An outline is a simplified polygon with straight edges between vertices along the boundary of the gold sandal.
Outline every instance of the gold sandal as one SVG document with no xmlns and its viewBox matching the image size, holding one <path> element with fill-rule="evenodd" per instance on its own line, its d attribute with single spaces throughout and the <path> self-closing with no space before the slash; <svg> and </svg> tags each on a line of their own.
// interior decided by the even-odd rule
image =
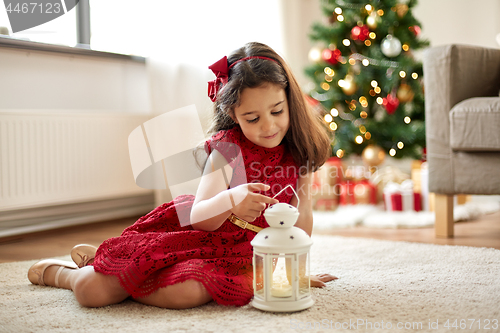
<svg viewBox="0 0 500 333">
<path fill-rule="evenodd" d="M 55 287 L 59 287 L 59 278 L 60 274 L 64 268 L 77 269 L 78 267 L 73 263 L 65 261 L 54 259 L 46 259 L 38 262 L 31 266 L 28 271 L 28 278 L 32 284 L 46 286 L 44 279 L 44 272 L 48 267 L 56 265 L 60 266 L 56 273 L 55 278 Z"/>
<path fill-rule="evenodd" d="M 89 264 L 93 263 L 97 249 L 97 248 L 91 245 L 87 244 L 79 244 L 74 247 L 71 251 L 71 256 L 72 260 L 76 263 L 79 268 L 81 268 Z"/>
</svg>

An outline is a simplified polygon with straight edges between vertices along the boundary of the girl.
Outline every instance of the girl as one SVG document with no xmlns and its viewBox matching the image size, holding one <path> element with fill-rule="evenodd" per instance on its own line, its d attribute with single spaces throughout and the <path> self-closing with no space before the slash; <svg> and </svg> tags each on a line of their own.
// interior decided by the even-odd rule
<svg viewBox="0 0 500 333">
<path fill-rule="evenodd" d="M 158 207 L 124 230 L 121 236 L 104 241 L 98 249 L 88 246 L 76 246 L 72 252 L 72 259 L 82 258 L 81 269 L 74 264 L 50 259 L 38 262 L 29 269 L 28 278 L 34 284 L 49 285 L 73 290 L 78 302 L 84 306 L 97 307 L 118 303 L 129 297 L 143 304 L 175 309 L 195 307 L 213 300 L 219 304 L 243 306 L 253 297 L 252 280 L 252 249 L 250 242 L 258 231 L 268 226 L 262 214 L 269 203 L 288 202 L 296 206 L 297 201 L 292 192 L 285 191 L 273 198 L 282 189 L 289 185 L 295 186 L 300 198 L 299 218 L 296 224 L 310 235 L 312 230 L 312 213 L 310 189 L 312 173 L 325 162 L 329 152 L 329 140 L 320 123 L 307 106 L 300 88 L 290 70 L 281 57 L 268 46 L 258 43 L 250 43 L 209 67 L 216 75 L 216 79 L 209 83 L 209 96 L 214 102 L 214 120 L 210 132 L 213 136 L 205 144 L 208 159 L 196 196 L 184 195 Z M 318 287 L 335 278 L 328 274 L 311 277 L 311 285 Z M 190 225 L 185 226 L 178 221 L 190 219 Z"/>
</svg>

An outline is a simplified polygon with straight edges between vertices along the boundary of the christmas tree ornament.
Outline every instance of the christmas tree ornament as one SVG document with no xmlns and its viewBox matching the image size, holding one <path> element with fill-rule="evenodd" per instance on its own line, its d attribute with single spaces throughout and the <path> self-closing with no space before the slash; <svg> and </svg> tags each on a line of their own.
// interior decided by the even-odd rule
<svg viewBox="0 0 500 333">
<path fill-rule="evenodd" d="M 389 94 L 387 97 L 383 98 L 383 100 L 382 104 L 386 110 L 389 115 L 394 114 L 399 105 L 399 101 L 397 97 L 392 95 L 393 94 Z"/>
<path fill-rule="evenodd" d="M 254 297 L 251 305 L 261 310 L 276 312 L 290 312 L 304 310 L 314 305 L 310 288 L 310 249 L 313 242 L 305 231 L 294 226 L 299 216 L 298 208 L 286 203 L 276 203 L 265 210 L 264 216 L 269 226 L 258 233 L 251 242 L 253 249 L 253 279 Z M 288 188 L 292 190 L 297 198 L 297 207 L 301 201 L 292 186 L 288 185 L 279 192 L 276 196 Z"/>
<path fill-rule="evenodd" d="M 351 29 L 351 38 L 354 40 L 366 41 L 369 37 L 369 33 L 370 33 L 369 29 L 367 25 L 363 25 L 361 26 L 357 25 Z"/>
<path fill-rule="evenodd" d="M 386 71 L 386 76 L 388 79 L 392 79 L 391 78 L 394 72 L 394 69 L 392 68 L 388 68 Z"/>
<path fill-rule="evenodd" d="M 380 146 L 372 144 L 366 146 L 362 153 L 362 159 L 364 163 L 370 167 L 378 166 L 379 165 L 385 160 L 385 156 L 386 156 L 385 152 Z"/>
<path fill-rule="evenodd" d="M 333 14 L 328 17 L 328 22 L 329 24 L 333 24 L 333 23 L 337 22 L 337 16 L 338 16 L 334 11 Z"/>
<path fill-rule="evenodd" d="M 344 94 L 349 95 L 349 96 L 354 94 L 357 90 L 357 86 L 352 75 L 348 74 L 343 80 L 339 80 L 339 83 L 338 83 L 344 93 Z"/>
<path fill-rule="evenodd" d="M 389 34 L 382 41 L 381 46 L 381 50 L 384 55 L 390 58 L 398 56 L 401 52 L 402 48 L 401 49 L 402 45 L 399 39 Z"/>
<path fill-rule="evenodd" d="M 395 11 L 397 14 L 399 18 L 403 18 L 407 13 L 409 8 L 407 4 L 399 3 L 395 5 Z"/>
<path fill-rule="evenodd" d="M 325 49 L 324 51 L 323 49 L 322 56 L 323 60 L 333 65 L 335 65 L 338 63 L 341 56 L 341 51 L 338 49 L 333 50 L 333 51 L 330 49 Z"/>
<path fill-rule="evenodd" d="M 378 16 L 376 12 L 372 12 L 371 14 L 367 16 L 366 20 L 366 24 L 369 28 L 373 30 L 377 28 L 379 21 L 380 17 Z"/>
<path fill-rule="evenodd" d="M 408 28 L 410 32 L 411 32 L 416 36 L 414 37 L 418 37 L 420 35 L 421 31 L 421 28 L 417 25 L 413 25 L 415 26 L 411 26 Z"/>
<path fill-rule="evenodd" d="M 407 103 L 412 101 L 414 97 L 414 93 L 412 89 L 408 84 L 404 83 L 402 83 L 399 87 L 396 95 L 400 102 L 403 103 Z"/>
<path fill-rule="evenodd" d="M 316 63 L 320 61 L 322 54 L 321 50 L 317 47 L 312 47 L 308 54 L 309 61 Z"/>
</svg>

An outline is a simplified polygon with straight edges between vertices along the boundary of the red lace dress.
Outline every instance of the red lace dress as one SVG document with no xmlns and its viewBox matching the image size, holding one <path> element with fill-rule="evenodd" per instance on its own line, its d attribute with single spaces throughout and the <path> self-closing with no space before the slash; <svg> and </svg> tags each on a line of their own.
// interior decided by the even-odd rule
<svg viewBox="0 0 500 333">
<path fill-rule="evenodd" d="M 190 195 L 182 195 L 167 203 L 163 204 L 139 219 L 132 225 L 124 230 L 121 236 L 105 240 L 98 249 L 93 265 L 96 272 L 117 276 L 123 288 L 134 298 L 148 296 L 159 288 L 193 279 L 202 283 L 217 304 L 242 306 L 248 303 L 253 295 L 252 247 L 249 242 L 255 237 L 255 232 L 241 228 L 226 220 L 218 229 L 212 232 L 194 230 L 190 225 L 182 227 L 179 222 L 179 216 L 189 217 L 194 197 Z M 298 173 L 298 169 L 285 145 L 280 145 L 271 149 L 263 148 L 252 143 L 245 137 L 238 126 L 230 130 L 220 132 L 207 141 L 205 146 L 208 153 L 215 149 L 219 150 L 234 166 L 232 184 L 246 178 L 247 182 L 260 182 L 272 186 L 264 195 L 273 196 L 289 184 L 296 186 Z M 283 192 L 276 198 L 281 202 L 290 202 L 293 192 L 288 190 Z M 263 216 L 259 216 L 252 224 L 262 227 L 268 226 Z M 240 147 L 242 158 L 239 166 L 235 155 L 234 147 Z"/>
</svg>

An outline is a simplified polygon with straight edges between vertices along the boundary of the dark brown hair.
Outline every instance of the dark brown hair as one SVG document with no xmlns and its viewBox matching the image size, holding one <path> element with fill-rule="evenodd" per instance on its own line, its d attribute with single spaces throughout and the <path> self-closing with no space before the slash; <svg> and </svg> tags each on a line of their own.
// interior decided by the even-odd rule
<svg viewBox="0 0 500 333">
<path fill-rule="evenodd" d="M 288 100 L 290 122 L 290 126 L 285 137 L 288 147 L 296 163 L 300 166 L 305 166 L 304 173 L 317 170 L 326 160 L 330 153 L 330 141 L 323 126 L 320 121 L 319 115 L 315 114 L 305 100 L 304 95 L 290 69 L 283 59 L 272 49 L 264 44 L 252 42 L 233 52 L 228 58 L 228 66 L 240 59 L 251 56 L 258 56 L 270 58 L 276 61 L 257 59 L 251 59 L 239 62 L 230 69 L 228 77 L 228 82 L 218 93 L 214 108 L 213 122 L 208 134 L 214 134 L 219 131 L 233 128 L 236 124 L 231 117 L 235 107 L 239 105 L 242 91 L 246 88 L 254 88 L 269 83 L 277 85 L 284 89 Z"/>
</svg>

